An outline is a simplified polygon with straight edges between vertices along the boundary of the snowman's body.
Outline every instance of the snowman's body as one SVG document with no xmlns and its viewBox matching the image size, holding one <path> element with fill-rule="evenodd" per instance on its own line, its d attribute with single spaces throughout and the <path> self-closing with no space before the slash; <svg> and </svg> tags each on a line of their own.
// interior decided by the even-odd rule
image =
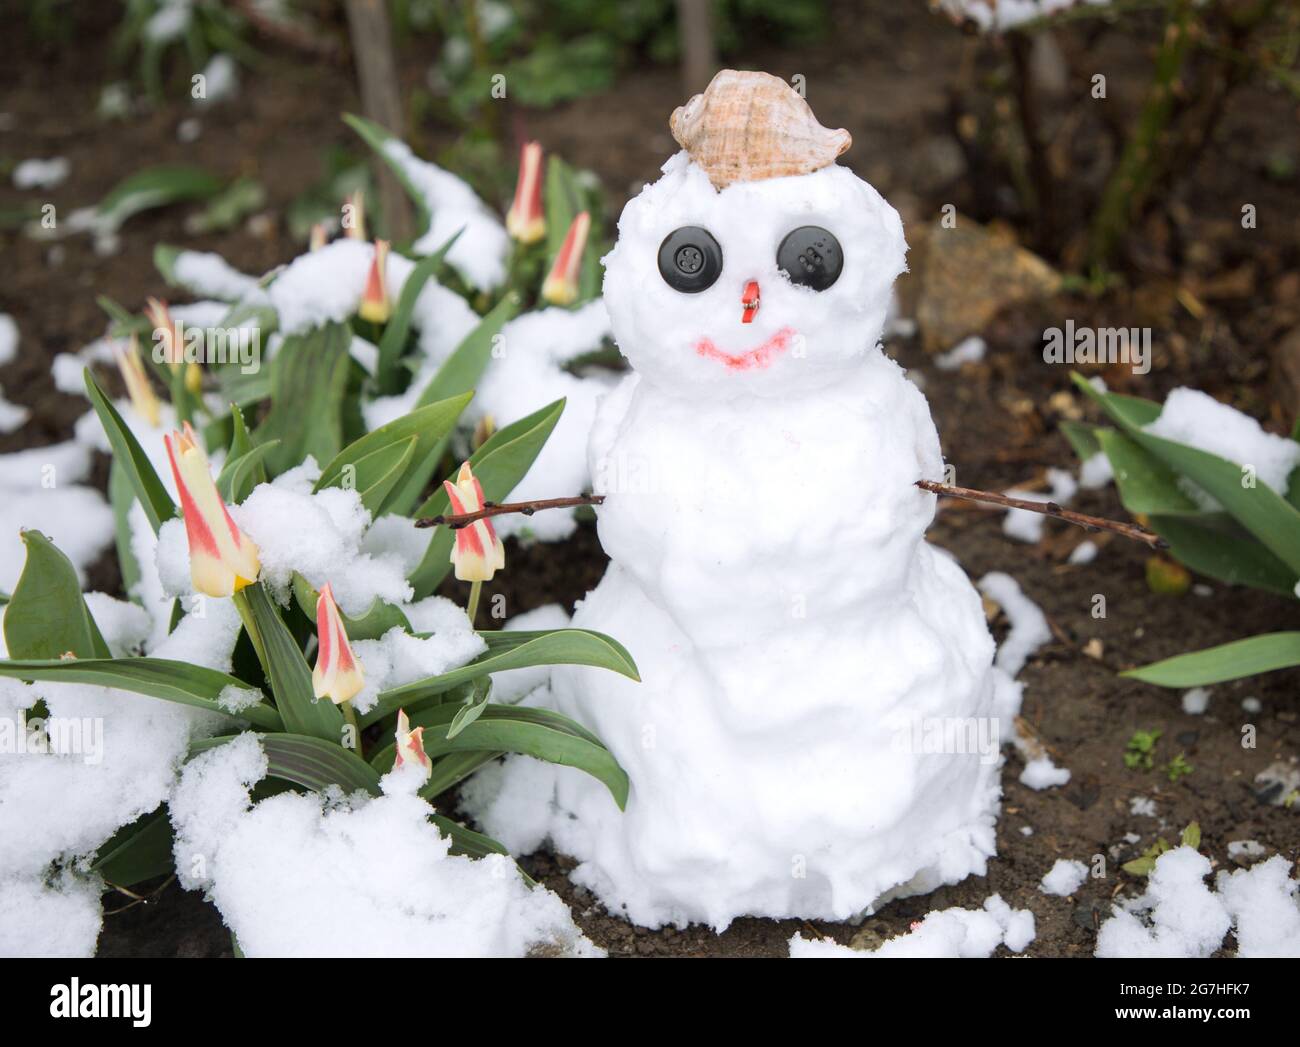
<svg viewBox="0 0 1300 1047">
<path fill-rule="evenodd" d="M 976 592 L 956 563 L 923 541 L 935 503 L 913 483 L 943 473 L 938 439 L 923 396 L 877 345 L 892 284 L 906 250 L 897 213 L 843 166 L 731 185 L 719 192 L 684 152 L 623 212 L 617 246 L 606 261 L 605 296 L 619 345 L 637 371 L 604 401 L 590 439 L 591 474 L 606 498 L 598 513 L 600 539 L 612 562 L 603 580 L 580 606 L 573 624 L 614 635 L 629 648 L 641 672 L 640 684 L 592 668 L 555 669 L 547 702 L 596 732 L 628 773 L 632 791 L 624 812 L 595 778 L 561 767 L 544 831 L 557 850 L 580 859 L 573 877 L 639 925 L 704 921 L 720 928 L 740 914 L 844 919 L 862 912 L 890 892 L 922 890 L 981 871 L 993 848 L 999 786 L 997 753 L 926 753 L 937 722 L 987 728 L 995 714 L 991 663 L 994 649 Z M 656 251 L 669 232 L 705 227 L 722 247 L 722 269 L 712 287 L 684 295 L 657 271 Z M 843 246 L 843 274 L 819 292 L 791 282 L 775 263 L 776 247 L 791 228 L 828 228 Z M 742 288 L 758 286 L 761 305 L 742 323 Z M 536 774 L 515 764 L 507 774 Z"/>
</svg>

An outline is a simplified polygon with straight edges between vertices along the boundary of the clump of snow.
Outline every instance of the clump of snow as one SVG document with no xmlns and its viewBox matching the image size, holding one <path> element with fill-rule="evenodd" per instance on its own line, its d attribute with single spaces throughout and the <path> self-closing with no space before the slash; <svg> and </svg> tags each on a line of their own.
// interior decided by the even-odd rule
<svg viewBox="0 0 1300 1047">
<path fill-rule="evenodd" d="M 265 700 L 263 694 L 255 688 L 242 688 L 235 685 L 227 685 L 218 695 L 216 701 L 221 708 L 232 715 L 237 715 Z"/>
<path fill-rule="evenodd" d="M 1208 688 L 1196 687 L 1187 691 L 1182 695 L 1181 704 L 1183 712 L 1189 715 L 1203 715 L 1208 707 L 1211 693 Z"/>
<path fill-rule="evenodd" d="M 84 593 L 85 602 L 114 657 L 123 657 L 137 653 L 142 649 L 150 634 L 150 616 L 144 608 L 132 602 L 120 600 L 100 592 Z"/>
<path fill-rule="evenodd" d="M 988 958 L 1001 943 L 1014 953 L 1022 952 L 1035 938 L 1034 914 L 1028 910 L 1013 910 L 996 894 L 987 898 L 981 911 L 956 908 L 930 912 L 907 933 L 894 937 L 874 951 L 857 950 L 826 940 L 807 940 L 797 932 L 789 942 L 791 958 Z"/>
<path fill-rule="evenodd" d="M 104 887 L 97 877 L 78 877 L 68 869 L 47 879 L 41 876 L 7 878 L 0 873 L 0 955 L 9 958 L 84 958 L 94 954 L 102 922 L 100 896 Z"/>
<path fill-rule="evenodd" d="M 1018 583 L 1010 576 L 1002 572 L 990 572 L 981 578 L 978 584 L 979 590 L 999 605 L 1010 623 L 1010 630 L 998 651 L 995 664 L 1009 675 L 1015 677 L 1038 648 L 1051 639 L 1051 631 L 1046 618 L 1039 607 L 1023 593 Z"/>
<path fill-rule="evenodd" d="M 282 601 L 286 600 L 294 572 L 301 574 L 317 591 L 328 581 L 342 610 L 350 616 L 363 616 L 376 598 L 397 605 L 411 597 L 401 558 L 394 554 L 361 552 L 361 541 L 372 520 L 356 491 L 331 486 L 313 494 L 311 489 L 321 472 L 310 456 L 303 464 L 282 474 L 270 483 L 258 485 L 243 503 L 231 509 L 236 522 L 258 548 L 262 571 L 260 577 Z M 175 596 L 190 592 L 188 546 L 181 521 L 168 521 L 159 533 L 157 560 L 164 589 Z"/>
<path fill-rule="evenodd" d="M 1159 417 L 1144 429 L 1149 434 L 1207 452 L 1253 470 L 1256 479 L 1284 497 L 1287 493 L 1289 476 L 1300 463 L 1300 443 L 1265 431 L 1255 419 L 1198 390 L 1179 387 L 1170 393 Z M 1187 482 L 1183 485 L 1197 501 L 1208 509 L 1219 508 L 1218 503 L 1205 492 Z"/>
<path fill-rule="evenodd" d="M 44 533 L 71 560 L 80 577 L 113 541 L 113 514 L 105 499 L 96 489 L 78 484 L 89 473 L 90 457 L 87 448 L 71 442 L 0 455 L 0 589 L 12 593 L 25 563 L 25 548 L 19 533 L 26 528 Z"/>
<path fill-rule="evenodd" d="M 1054 502 L 1059 505 L 1067 505 L 1077 491 L 1077 485 L 1072 475 L 1066 470 L 1049 468 L 1046 473 L 1051 492 L 1045 493 L 1014 489 L 1004 492 L 1007 496 L 1026 501 L 1047 503 Z M 1003 532 L 1010 537 L 1033 545 L 1041 540 L 1046 519 L 1045 515 L 1021 509 L 1010 509 L 1003 520 Z"/>
<path fill-rule="evenodd" d="M 202 96 L 195 98 L 195 104 L 204 108 L 235 97 L 239 90 L 238 68 L 231 55 L 224 53 L 216 53 L 209 61 L 202 72 L 205 90 Z"/>
<path fill-rule="evenodd" d="M 1082 488 L 1091 490 L 1102 488 L 1112 481 L 1114 477 L 1113 469 L 1107 455 L 1102 451 L 1098 451 L 1081 463 L 1079 479 L 1079 484 Z"/>
<path fill-rule="evenodd" d="M 1241 701 L 1241 706 L 1244 711 L 1253 714 L 1259 713 L 1262 709 L 1262 703 L 1257 697 L 1251 696 L 1247 696 Z"/>
<path fill-rule="evenodd" d="M 416 157 L 406 144 L 391 138 L 384 146 L 385 155 L 400 167 L 421 197 L 430 216 L 430 227 L 420 235 L 412 248 L 419 255 L 432 255 L 460 230 L 460 235 L 446 256 L 446 261 L 474 287 L 489 291 L 503 283 L 506 275 L 505 264 L 510 245 L 509 238 L 502 222 L 479 198 L 466 182 L 442 168 Z"/>
<path fill-rule="evenodd" d="M 1132 797 L 1129 804 L 1130 814 L 1137 816 L 1141 816 L 1154 818 L 1157 817 L 1157 809 L 1155 800 L 1152 798 L 1140 797 Z"/>
<path fill-rule="evenodd" d="M 1086 880 L 1088 873 L 1088 866 L 1083 862 L 1075 860 L 1058 859 L 1040 882 L 1039 889 L 1042 893 L 1057 896 L 1068 896 L 1074 893 Z"/>
<path fill-rule="evenodd" d="M 299 334 L 329 322 L 342 322 L 357 311 L 373 256 L 373 245 L 345 238 L 298 257 L 276 276 L 265 292 L 279 317 L 280 334 Z M 367 412 L 367 425 L 372 429 L 409 411 L 439 366 L 480 320 L 460 296 L 431 280 L 426 281 L 413 307 L 411 320 L 424 361 L 411 382 L 412 389 L 407 398 L 383 398 L 401 402 L 382 419 Z M 390 299 L 396 301 L 415 264 L 408 259 L 391 252 L 387 260 L 385 278 Z"/>
<path fill-rule="evenodd" d="M 39 189 L 53 189 L 64 182 L 70 173 L 70 163 L 65 157 L 55 157 L 48 159 L 33 158 L 22 161 L 13 170 L 13 184 L 19 190 Z"/>
<path fill-rule="evenodd" d="M 16 357 L 19 335 L 16 323 L 11 315 L 6 313 L 0 313 L 0 367 L 12 362 Z"/>
<path fill-rule="evenodd" d="M 169 43 L 182 37 L 189 29 L 193 16 L 193 0 L 162 0 L 161 4 L 145 23 L 144 34 L 149 41 L 157 45 Z"/>
<path fill-rule="evenodd" d="M 173 264 L 173 274 L 177 282 L 194 294 L 218 299 L 224 302 L 247 301 L 267 301 L 267 295 L 259 285 L 258 279 L 238 271 L 219 255 L 213 252 L 182 250 L 177 255 Z"/>
<path fill-rule="evenodd" d="M 1237 956 L 1243 958 L 1300 958 L 1300 884 L 1290 876 L 1290 863 L 1279 854 L 1246 870 L 1220 871 L 1215 879 L 1218 895 L 1234 924 L 1238 947 Z"/>
<path fill-rule="evenodd" d="M 1221 900 L 1210 891 L 1203 880 L 1212 872 L 1209 860 L 1190 847 L 1183 846 L 1167 851 L 1157 859 L 1142 896 L 1115 909 L 1113 916 L 1100 926 L 1095 953 L 1100 958 L 1130 957 L 1207 957 L 1216 950 L 1230 927 L 1231 919 Z"/>
<path fill-rule="evenodd" d="M 1096 543 L 1090 540 L 1082 540 L 1071 552 L 1067 562 L 1074 565 L 1085 565 L 1095 560 L 1098 550 Z"/>
<path fill-rule="evenodd" d="M 971 20 L 983 32 L 1004 32 L 1036 20 L 1050 17 L 1076 5 L 1107 5 L 1113 0 L 941 0 L 943 8 L 954 16 Z"/>
<path fill-rule="evenodd" d="M 1072 774 L 1069 769 L 1057 767 L 1049 755 L 1044 754 L 1030 759 L 1026 764 L 1019 777 L 1019 781 L 1029 788 L 1040 791 L 1044 789 L 1068 784 Z"/>
<path fill-rule="evenodd" d="M 486 643 L 472 629 L 463 611 L 451 605 L 457 612 L 455 616 L 447 615 L 432 636 L 422 638 L 407 633 L 400 627 L 395 627 L 376 640 L 357 640 L 352 643 L 353 652 L 363 667 L 365 686 L 351 701 L 358 711 L 364 713 L 372 708 L 380 692 L 431 676 L 440 675 L 471 661 L 487 650 Z"/>
<path fill-rule="evenodd" d="M 948 351 L 935 357 L 935 366 L 941 371 L 952 371 L 960 369 L 964 364 L 980 362 L 984 357 L 987 349 L 985 341 L 977 336 L 972 336 L 965 339 Z"/>
<path fill-rule="evenodd" d="M 416 957 L 421 956 L 522 956 L 532 953 L 592 956 L 601 954 L 578 930 L 562 900 L 545 888 L 528 888 L 510 859 L 499 854 L 476 860 L 449 854 L 449 843 L 429 820 L 434 809 L 394 781 L 392 791 L 378 798 L 282 794 L 252 804 L 250 790 L 268 771 L 257 735 L 246 734 L 195 759 L 185 769 L 170 804 L 178 872 L 184 887 L 205 889 L 248 956 Z"/>
<path fill-rule="evenodd" d="M 1236 859 L 1245 858 L 1250 859 L 1262 857 L 1266 852 L 1266 848 L 1257 841 L 1253 840 L 1240 840 L 1227 842 L 1227 852 L 1230 857 Z"/>
<path fill-rule="evenodd" d="M 1213 893 L 1203 882 L 1211 870 L 1210 861 L 1191 848 L 1184 845 L 1161 854 L 1149 878 L 1145 894 L 1121 905 L 1099 930 L 1096 952 L 1098 957 L 1207 957 L 1219 948 L 1229 928 L 1234 929 L 1240 958 L 1300 956 L 1300 884 L 1290 877 L 1290 863 L 1279 854 L 1248 869 L 1218 872 Z"/>
</svg>

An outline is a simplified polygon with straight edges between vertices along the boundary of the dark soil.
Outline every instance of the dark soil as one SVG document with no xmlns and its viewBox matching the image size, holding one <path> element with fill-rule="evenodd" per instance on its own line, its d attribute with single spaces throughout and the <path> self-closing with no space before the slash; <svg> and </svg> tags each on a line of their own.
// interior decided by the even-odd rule
<svg viewBox="0 0 1300 1047">
<path fill-rule="evenodd" d="M 1116 671 L 1184 651 L 1296 624 L 1295 603 L 1213 583 L 1210 595 L 1155 596 L 1145 583 L 1146 548 L 1115 538 L 1085 567 L 1065 562 L 1082 533 L 1049 521 L 1043 543 L 1029 547 L 1003 537 L 999 514 L 945 506 L 930 534 L 977 578 L 990 569 L 1009 572 L 1050 617 L 1057 635 L 1024 669 L 1026 721 L 1073 776 L 1067 787 L 1036 792 L 1019 784 L 1020 757 L 1006 764 L 997 854 L 985 876 L 891 905 L 859 926 L 740 919 L 721 936 L 700 927 L 651 933 L 609 916 L 565 879 L 566 860 L 541 854 L 523 860 L 528 870 L 567 899 L 588 935 L 617 955 L 783 955 L 793 932 L 871 943 L 900 932 L 932 908 L 978 907 L 991 892 L 1036 914 L 1038 932 L 1029 955 L 1088 955 L 1113 895 L 1136 884 L 1119 865 L 1193 820 L 1201 823 L 1204 852 L 1226 864 L 1228 840 L 1254 839 L 1294 860 L 1300 846 L 1300 814 L 1255 798 L 1254 778 L 1266 765 L 1300 753 L 1300 673 L 1287 672 L 1216 687 L 1206 716 L 1183 715 L 1178 694 L 1122 680 Z M 1157 399 L 1177 384 L 1201 387 L 1280 428 L 1291 421 L 1269 383 L 1266 347 L 1300 321 L 1300 259 L 1295 180 L 1281 184 L 1264 173 L 1283 127 L 1295 128 L 1295 109 L 1276 94 L 1248 87 L 1231 101 L 1215 143 L 1135 243 L 1129 281 L 1101 298 L 1060 298 L 1005 313 L 989 328 L 987 360 L 958 372 L 939 372 L 914 342 L 888 346 L 923 377 L 945 450 L 963 484 L 997 490 L 1035 480 L 1047 465 L 1075 465 L 1056 422 L 1088 410 L 1070 393 L 1067 372 L 1041 362 L 1042 330 L 1071 318 L 1100 325 L 1150 324 L 1155 330 L 1155 370 L 1128 390 Z M 101 52 L 111 13 L 85 16 L 74 42 L 57 52 L 31 45 L 19 60 L 0 65 L 3 105 L 14 126 L 0 134 L 0 211 L 33 201 L 8 187 L 7 168 L 26 157 L 66 155 L 72 178 L 48 195 L 62 213 L 93 202 L 134 169 L 155 162 L 198 163 L 226 177 L 252 173 L 268 187 L 269 229 L 192 238 L 182 231 L 184 208 L 144 215 L 125 226 L 121 254 L 101 259 L 82 238 L 62 241 L 58 250 L 6 232 L 0 310 L 14 313 L 22 336 L 20 358 L 0 372 L 6 396 L 34 408 L 27 427 L 0 439 L 0 453 L 66 439 L 85 402 L 56 392 L 47 371 L 52 355 L 87 344 L 105 327 L 94 296 L 104 293 L 132 307 L 167 290 L 151 265 L 153 244 L 167 241 L 218 251 L 244 271 L 262 272 L 298 252 L 279 220 L 293 197 L 320 176 L 326 148 L 356 145 L 337 114 L 358 104 L 348 66 L 287 60 L 245 76 L 239 102 L 202 114 L 203 135 L 190 146 L 177 142 L 176 125 L 192 112 L 180 101 L 107 127 L 93 113 L 100 86 L 114 77 Z M 949 133 L 950 94 L 971 44 L 914 5 L 842 3 L 832 38 L 794 54 L 770 50 L 735 56 L 736 64 L 809 77 L 809 97 L 824 124 L 849 128 L 856 144 L 846 159 L 898 206 L 913 229 L 951 202 L 982 219 L 991 218 Z M 604 179 L 614 207 L 650 178 L 673 149 L 665 119 L 682 98 L 674 69 L 651 67 L 625 72 L 615 90 L 543 113 L 516 113 L 515 125 Z M 100 949 L 104 955 L 230 955 L 230 939 L 213 907 L 172 883 L 141 904 L 110 894 Z M 513 614 L 555 600 L 571 605 L 600 578 L 604 559 L 592 530 L 560 546 L 512 550 L 502 586 Z M 1177 782 L 1124 767 L 1124 745 L 1136 729 L 1159 730 L 1158 765 L 1183 752 L 1195 770 Z M 1058 857 L 1090 861 L 1105 854 L 1106 877 L 1087 880 L 1072 900 L 1045 896 L 1036 885 Z M 1100 55 L 1119 99 L 1141 87 L 1141 43 L 1121 38 Z M 426 39 L 405 48 L 403 78 L 420 84 L 431 45 Z M 430 156 L 455 138 L 450 129 L 422 126 L 414 134 L 419 150 Z M 1123 517 L 1114 492 L 1082 493 L 1081 511 Z M 1242 200 L 1258 204 L 1261 224 L 1247 235 L 1236 220 Z M 25 28 L 12 12 L 0 17 L 0 32 L 24 40 Z M 1130 814 L 1131 798 L 1155 798 L 1157 818 Z M 1199 290 L 1199 317 L 1180 304 L 1179 288 Z M 1243 749 L 1240 729 L 1248 720 L 1258 726 L 1258 747 Z M 1247 717 L 1239 704 L 1248 694 L 1262 701 L 1263 712 Z M 111 587 L 115 568 L 105 563 L 91 581 Z M 1095 593 L 1106 596 L 1106 618 L 1092 618 Z M 1112 386 L 1131 377 L 1110 371 Z"/>
</svg>

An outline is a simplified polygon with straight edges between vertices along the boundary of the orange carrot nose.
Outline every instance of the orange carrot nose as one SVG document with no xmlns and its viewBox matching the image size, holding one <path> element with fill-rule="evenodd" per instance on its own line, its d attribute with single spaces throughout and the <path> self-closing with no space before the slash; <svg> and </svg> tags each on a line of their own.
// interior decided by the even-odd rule
<svg viewBox="0 0 1300 1047">
<path fill-rule="evenodd" d="M 751 280 L 745 286 L 742 296 L 742 323 L 751 323 L 760 308 L 760 294 L 758 282 Z"/>
</svg>

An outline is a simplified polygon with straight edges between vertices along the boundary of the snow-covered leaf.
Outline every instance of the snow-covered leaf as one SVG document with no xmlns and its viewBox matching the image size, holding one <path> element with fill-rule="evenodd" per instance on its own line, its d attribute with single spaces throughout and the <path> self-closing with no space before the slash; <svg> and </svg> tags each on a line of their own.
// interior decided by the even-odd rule
<svg viewBox="0 0 1300 1047">
<path fill-rule="evenodd" d="M 200 168 L 189 166 L 157 166 L 137 172 L 116 185 L 95 209 L 99 226 L 108 230 L 115 230 L 131 217 L 143 211 L 182 201 L 204 199 L 213 196 L 221 189 L 221 181 L 216 176 Z"/>
<path fill-rule="evenodd" d="M 176 516 L 176 508 L 143 449 L 112 403 L 96 383 L 88 367 L 85 372 L 87 394 L 100 420 L 113 451 L 114 460 L 122 466 L 143 508 L 151 526 L 156 533 L 163 522 Z"/>
<path fill-rule="evenodd" d="M 1300 665 L 1300 631 L 1264 634 L 1167 659 L 1128 671 L 1121 675 L 1166 687 L 1193 687 L 1221 682 Z"/>
<path fill-rule="evenodd" d="M 332 785 L 340 786 L 346 794 L 361 790 L 376 796 L 380 794 L 379 775 L 372 767 L 354 753 L 344 748 L 337 742 L 303 734 L 275 732 L 259 736 L 259 741 L 267 757 L 268 774 L 320 793 Z M 231 741 L 229 736 L 198 741 L 191 748 L 191 756 Z"/>
<path fill-rule="evenodd" d="M 443 674 L 416 681 L 381 693 L 375 706 L 360 718 L 363 727 L 405 707 L 408 712 L 429 700 L 445 693 L 457 684 L 499 671 L 542 665 L 567 664 L 587 665 L 611 670 L 634 680 L 640 680 L 635 663 L 625 648 L 610 637 L 595 631 L 569 628 L 534 632 L 510 631 L 492 631 L 479 633 L 488 645 L 488 652 L 469 664 Z"/>
<path fill-rule="evenodd" d="M 507 752 L 529 755 L 548 762 L 579 768 L 594 776 L 608 788 L 621 809 L 627 803 L 628 777 L 614 757 L 592 734 L 568 718 L 551 710 L 487 703 L 479 717 L 453 737 L 448 736 L 449 728 L 463 707 L 451 704 L 439 705 L 409 713 L 411 726 L 425 728 L 423 742 L 426 752 L 435 761 L 446 754 L 470 751 Z M 394 747 L 390 744 L 371 758 L 371 765 L 382 774 L 391 768 L 394 758 Z M 427 799 L 435 795 L 427 785 L 422 793 Z"/>
<path fill-rule="evenodd" d="M 199 665 L 166 659 L 146 658 L 90 658 L 92 659 L 0 660 L 0 676 L 24 680 L 42 680 L 115 688 L 192 706 L 225 715 L 231 715 L 217 702 L 221 692 L 230 686 L 247 691 L 249 684 L 227 674 Z M 258 703 L 240 709 L 238 717 L 267 730 L 282 730 L 283 724 L 280 715 L 268 704 Z"/>
<path fill-rule="evenodd" d="M 1288 566 L 1292 586 L 1300 572 L 1300 511 L 1265 483 L 1244 484 L 1242 466 L 1211 453 L 1150 434 L 1143 429 L 1160 415 L 1160 405 L 1142 399 L 1098 391 L 1082 375 L 1074 374 L 1076 384 L 1099 404 L 1127 436 L 1180 475 L 1191 481 L 1215 499 L 1260 542 Z"/>
</svg>

